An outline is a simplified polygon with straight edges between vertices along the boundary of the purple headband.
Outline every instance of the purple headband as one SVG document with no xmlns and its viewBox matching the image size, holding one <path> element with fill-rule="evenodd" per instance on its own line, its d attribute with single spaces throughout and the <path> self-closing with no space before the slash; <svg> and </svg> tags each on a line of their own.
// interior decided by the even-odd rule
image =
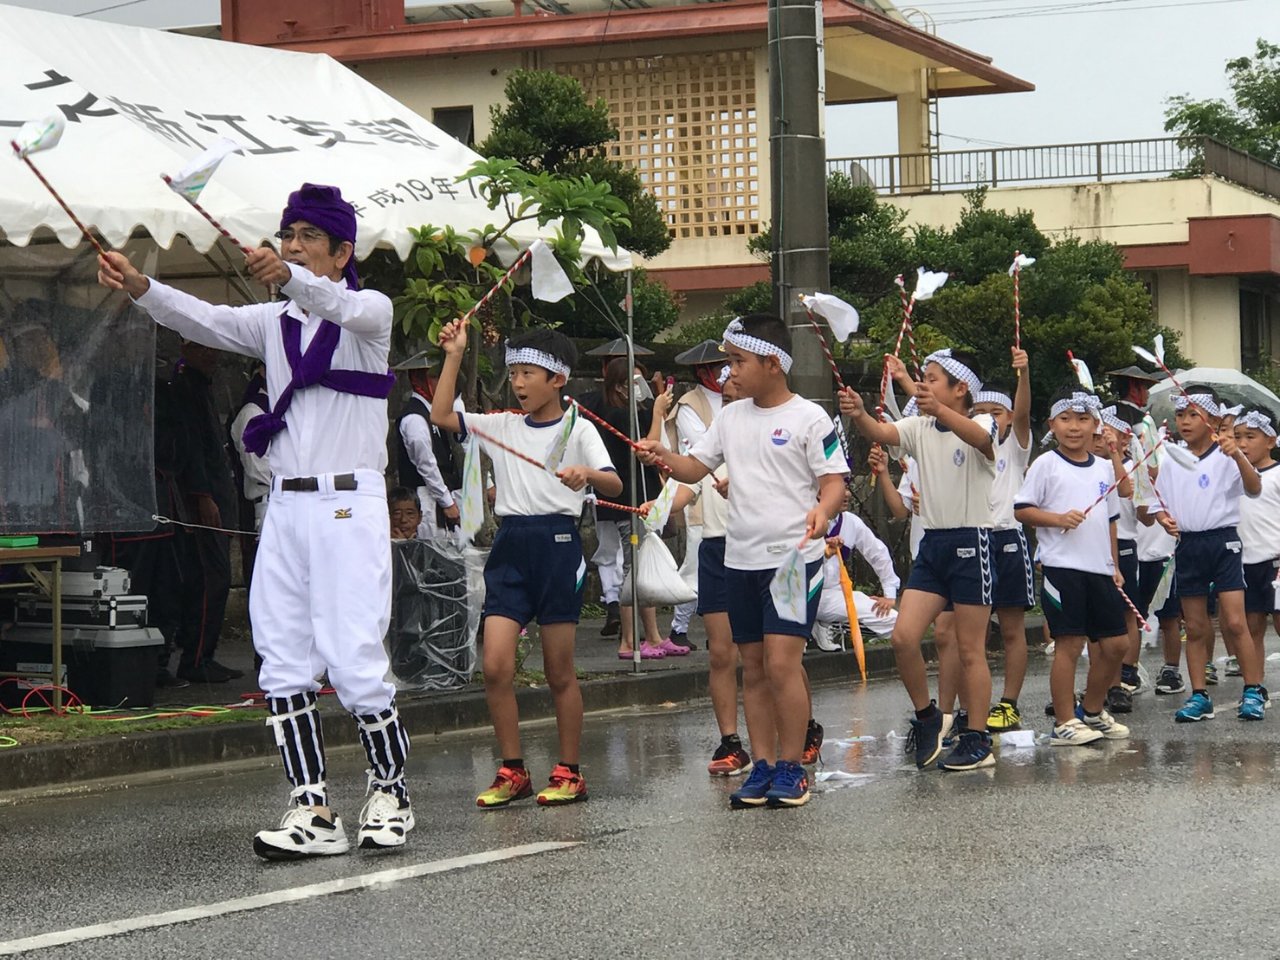
<svg viewBox="0 0 1280 960">
<path fill-rule="evenodd" d="M 297 221 L 306 221 L 338 240 L 355 244 L 357 225 L 354 207 L 342 198 L 339 188 L 332 186 L 304 183 L 300 189 L 291 193 L 281 217 L 281 231 Z M 360 289 L 354 251 L 344 270 L 344 276 L 350 289 Z"/>
</svg>

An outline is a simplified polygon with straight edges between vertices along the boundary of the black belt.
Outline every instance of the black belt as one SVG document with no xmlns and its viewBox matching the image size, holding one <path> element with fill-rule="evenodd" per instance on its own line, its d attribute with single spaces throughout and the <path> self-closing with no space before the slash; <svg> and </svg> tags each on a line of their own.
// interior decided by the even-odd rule
<svg viewBox="0 0 1280 960">
<path fill-rule="evenodd" d="M 285 478 L 280 481 L 280 490 L 288 492 L 319 492 L 321 484 L 318 477 L 297 477 L 295 478 Z M 353 491 L 358 489 L 358 481 L 353 473 L 333 475 L 332 488 L 336 491 Z"/>
</svg>

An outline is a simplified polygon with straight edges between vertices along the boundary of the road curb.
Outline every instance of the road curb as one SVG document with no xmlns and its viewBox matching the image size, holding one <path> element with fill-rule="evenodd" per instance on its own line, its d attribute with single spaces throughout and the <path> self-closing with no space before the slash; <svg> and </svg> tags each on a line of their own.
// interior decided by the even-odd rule
<svg viewBox="0 0 1280 960">
<path fill-rule="evenodd" d="M 42 788 L 66 787 L 106 778 L 115 778 L 237 761 L 276 758 L 276 748 L 262 721 L 263 714 L 255 714 L 253 720 L 169 730 L 147 731 L 113 737 L 11 748 L 0 753 L 0 796 Z M 670 669 L 584 681 L 581 685 L 585 711 L 595 713 L 626 708 L 690 703 L 710 697 L 706 670 Z M 440 695 L 400 696 L 399 710 L 412 736 L 421 737 L 489 727 L 489 715 L 482 688 L 475 687 L 462 692 Z M 851 652 L 806 654 L 805 665 L 813 683 L 828 683 L 857 678 L 856 660 Z M 357 743 L 355 724 L 348 722 L 336 701 L 325 699 L 325 742 L 333 748 Z M 521 688 L 516 692 L 522 721 L 553 718 L 554 705 L 548 688 Z M 868 676 L 885 677 L 894 673 L 893 651 L 887 644 L 866 649 Z M 926 659 L 933 659 L 934 649 L 931 641 L 924 646 Z"/>
</svg>

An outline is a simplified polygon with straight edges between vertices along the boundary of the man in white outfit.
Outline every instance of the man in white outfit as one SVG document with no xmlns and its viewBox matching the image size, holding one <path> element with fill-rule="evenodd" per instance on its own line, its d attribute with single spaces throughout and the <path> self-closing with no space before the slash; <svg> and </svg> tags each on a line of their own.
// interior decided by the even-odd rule
<svg viewBox="0 0 1280 960">
<path fill-rule="evenodd" d="M 424 351 L 398 364 L 392 369 L 407 372 L 413 392 L 396 422 L 395 438 L 398 455 L 398 476 L 400 485 L 417 492 L 423 518 L 418 537 L 433 539 L 459 527 L 460 513 L 454 496 L 461 490 L 461 465 L 446 433 L 430 423 L 430 407 L 434 394 L 434 381 L 430 374 L 431 362 L 429 354 Z M 455 398 L 455 410 L 464 410 L 460 398 Z"/>
<path fill-rule="evenodd" d="M 268 455 L 272 479 L 249 603 L 255 647 L 263 661 L 260 674 L 285 771 L 292 785 L 291 804 L 278 829 L 260 831 L 254 838 L 255 853 L 268 860 L 346 853 L 349 843 L 341 820 L 328 804 L 317 678 L 326 672 L 344 707 L 353 715 L 369 760 L 369 798 L 360 815 L 359 842 L 364 849 L 401 846 L 414 822 L 403 775 L 409 742 L 396 710 L 383 641 L 389 622 L 391 577 L 388 511 L 385 496 L 387 402 L 394 378 L 387 368 L 393 307 L 383 293 L 359 289 L 354 263 L 355 211 L 335 187 L 305 184 L 291 195 L 281 218 L 281 255 L 265 246 L 246 255 L 247 271 L 261 284 L 278 285 L 289 301 L 236 307 L 210 304 L 141 275 L 118 251 L 100 257 L 98 282 L 126 293 L 162 325 L 207 346 L 263 360 L 271 409 L 250 421 L 242 438 L 248 452 Z"/>
<path fill-rule="evenodd" d="M 850 622 L 840 577 L 840 565 L 847 563 L 853 552 L 862 554 L 880 581 L 882 596 L 871 596 L 859 590 L 853 590 L 855 613 L 862 630 L 878 636 L 890 636 L 897 619 L 895 605 L 900 583 L 889 549 L 859 517 L 846 509 L 832 520 L 827 533 L 829 552 L 824 564 L 824 581 L 813 636 L 818 648 L 829 651 L 840 649 L 842 645 L 833 639 L 834 627 Z"/>
</svg>

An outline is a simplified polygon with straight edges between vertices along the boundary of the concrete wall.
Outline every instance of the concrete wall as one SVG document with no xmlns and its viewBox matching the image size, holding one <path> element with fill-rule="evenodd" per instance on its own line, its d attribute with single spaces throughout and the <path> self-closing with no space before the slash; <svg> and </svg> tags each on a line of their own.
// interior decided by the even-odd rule
<svg viewBox="0 0 1280 960">
<path fill-rule="evenodd" d="M 1050 236 L 1077 235 L 1084 239 L 1100 239 L 1122 245 L 1182 242 L 1188 241 L 1188 218 L 1271 213 L 1280 216 L 1280 203 L 1228 182 L 1210 177 L 1196 179 L 1135 181 L 999 188 L 987 191 L 987 207 L 1012 212 L 1021 209 L 1033 211 L 1038 228 Z M 950 192 L 889 197 L 885 198 L 907 212 L 907 225 L 954 226 L 966 205 L 964 193 Z"/>
<path fill-rule="evenodd" d="M 1191 277 L 1186 270 L 1160 270 L 1144 276 L 1152 283 L 1153 298 L 1160 323 L 1181 334 L 1180 351 L 1200 366 L 1239 368 L 1241 363 L 1239 280 L 1233 277 Z"/>
</svg>

